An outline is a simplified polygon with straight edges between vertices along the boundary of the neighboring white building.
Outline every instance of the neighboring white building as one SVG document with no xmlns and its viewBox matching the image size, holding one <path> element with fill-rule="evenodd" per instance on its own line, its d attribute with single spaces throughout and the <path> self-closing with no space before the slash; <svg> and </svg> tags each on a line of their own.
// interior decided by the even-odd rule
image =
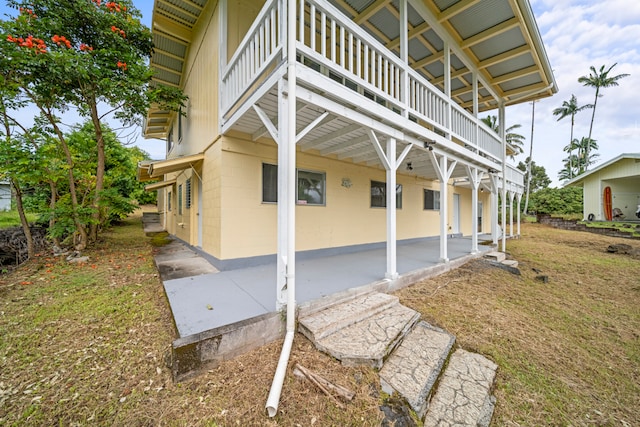
<svg viewBox="0 0 640 427">
<path fill-rule="evenodd" d="M 0 211 L 7 211 L 11 209 L 11 189 L 10 185 L 8 181 L 0 181 Z"/>
<path fill-rule="evenodd" d="M 584 219 L 588 219 L 593 213 L 594 220 L 606 221 L 604 198 L 605 189 L 610 188 L 612 209 L 620 209 L 626 219 L 636 219 L 635 213 L 640 203 L 640 153 L 624 153 L 597 166 L 596 168 L 574 178 L 565 184 L 565 186 L 579 186 L 583 188 L 583 211 Z"/>
</svg>

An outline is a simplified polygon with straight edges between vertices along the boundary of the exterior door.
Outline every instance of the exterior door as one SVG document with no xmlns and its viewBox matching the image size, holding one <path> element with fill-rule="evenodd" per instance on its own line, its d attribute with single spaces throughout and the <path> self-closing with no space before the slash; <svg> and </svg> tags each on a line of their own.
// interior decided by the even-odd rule
<svg viewBox="0 0 640 427">
<path fill-rule="evenodd" d="M 483 218 L 483 203 L 484 202 L 480 201 L 478 202 L 477 215 L 478 215 L 477 220 L 477 225 L 478 233 L 482 233 L 483 232 L 482 228 Z"/>
</svg>

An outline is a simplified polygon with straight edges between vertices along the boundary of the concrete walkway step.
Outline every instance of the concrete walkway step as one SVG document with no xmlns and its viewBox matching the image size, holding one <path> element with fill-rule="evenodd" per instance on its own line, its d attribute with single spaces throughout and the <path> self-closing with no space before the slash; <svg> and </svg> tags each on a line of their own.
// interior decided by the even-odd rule
<svg viewBox="0 0 640 427">
<path fill-rule="evenodd" d="M 502 252 L 495 251 L 487 253 L 486 253 L 483 258 L 489 259 L 493 261 L 500 262 L 504 261 L 506 258 L 506 254 Z"/>
<path fill-rule="evenodd" d="M 457 349 L 451 357 L 446 370 L 438 386 L 438 390 L 430 403 L 424 422 L 425 427 L 467 426 L 472 427 L 480 426 L 485 427 L 489 426 L 492 417 L 495 404 L 495 397 L 491 395 L 496 373 L 497 365 L 481 355 Z"/>
<path fill-rule="evenodd" d="M 384 360 L 397 344 L 419 319 L 421 314 L 398 303 L 379 312 L 373 316 L 364 319 L 338 330 L 333 333 L 315 341 L 315 345 L 319 350 L 329 354 L 339 360 L 346 366 L 370 366 L 376 368 L 381 368 Z"/>
<path fill-rule="evenodd" d="M 396 392 L 405 398 L 413 410 L 422 418 L 425 414 L 427 407 L 427 399 L 438 377 L 455 341 L 455 337 L 447 332 L 421 321 L 407 334 L 402 343 L 398 346 L 385 363 L 380 373 L 380 378 L 383 391 L 390 394 Z"/>
<path fill-rule="evenodd" d="M 299 331 L 312 341 L 316 341 L 336 332 L 341 329 L 363 320 L 391 307 L 400 303 L 398 297 L 382 293 L 370 293 L 345 302 L 331 306 L 325 309 L 299 319 Z"/>
</svg>

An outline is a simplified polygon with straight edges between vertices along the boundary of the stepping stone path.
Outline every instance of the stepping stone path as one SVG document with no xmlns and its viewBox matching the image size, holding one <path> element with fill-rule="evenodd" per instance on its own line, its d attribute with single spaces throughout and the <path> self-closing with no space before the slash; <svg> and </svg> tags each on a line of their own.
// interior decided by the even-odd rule
<svg viewBox="0 0 640 427">
<path fill-rule="evenodd" d="M 318 349 L 329 354 L 348 366 L 364 365 L 379 368 L 383 392 L 400 395 L 424 422 L 426 426 L 489 426 L 496 398 L 491 395 L 497 366 L 483 356 L 458 349 L 451 355 L 455 340 L 454 336 L 419 319 L 419 313 L 400 304 L 397 297 L 385 294 L 372 292 L 309 314 L 301 315 L 299 319 L 299 331 L 309 338 Z"/>
</svg>

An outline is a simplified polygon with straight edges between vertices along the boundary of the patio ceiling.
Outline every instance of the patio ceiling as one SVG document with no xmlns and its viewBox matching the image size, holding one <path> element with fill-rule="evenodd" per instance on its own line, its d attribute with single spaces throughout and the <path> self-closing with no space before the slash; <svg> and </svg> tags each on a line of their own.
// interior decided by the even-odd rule
<svg viewBox="0 0 640 427">
<path fill-rule="evenodd" d="M 444 41 L 448 39 L 451 49 L 451 96 L 458 104 L 471 111 L 473 106 L 473 70 L 479 74 L 479 111 L 495 109 L 498 105 L 497 97 L 509 105 L 549 96 L 557 91 L 555 80 L 528 0 L 409 0 L 408 14 L 409 62 L 416 70 L 437 87 L 444 89 Z M 152 26 L 154 49 L 150 63 L 155 72 L 153 80 L 158 83 L 176 87 L 183 87 L 184 65 L 192 37 L 192 32 L 203 9 L 216 0 L 155 0 Z M 399 52 L 399 0 L 330 0 L 333 4 L 392 51 Z M 157 108 L 150 108 L 144 127 L 145 137 L 166 138 L 173 114 Z"/>
</svg>

